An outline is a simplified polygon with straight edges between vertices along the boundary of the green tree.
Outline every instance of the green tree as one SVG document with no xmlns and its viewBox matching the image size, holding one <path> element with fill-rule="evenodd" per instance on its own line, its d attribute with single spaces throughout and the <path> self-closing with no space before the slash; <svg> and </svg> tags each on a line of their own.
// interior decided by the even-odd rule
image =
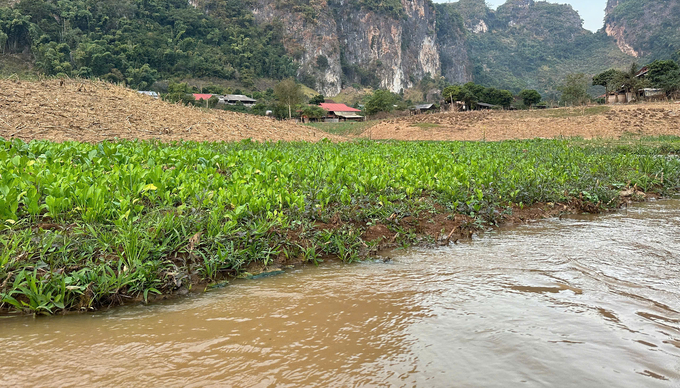
<svg viewBox="0 0 680 388">
<path fill-rule="evenodd" d="M 485 91 L 486 88 L 484 86 L 477 84 L 473 82 L 469 82 L 463 85 L 463 89 L 466 90 L 476 97 L 474 98 L 477 100 L 481 99 L 484 95 Z"/>
<path fill-rule="evenodd" d="M 451 103 L 457 101 L 463 101 L 468 107 L 472 108 L 479 99 L 479 96 L 475 93 L 484 92 L 484 87 L 470 82 L 462 86 L 458 85 L 454 85 L 444 88 L 442 94 L 446 102 Z"/>
<path fill-rule="evenodd" d="M 19 9 L 6 7 L 0 7 L 0 32 L 3 32 L 7 37 L 4 47 L 6 44 L 9 52 L 19 52 L 31 45 L 31 29 L 32 25 L 30 16 L 22 13 Z"/>
<path fill-rule="evenodd" d="M 507 108 L 511 105 L 514 100 L 512 93 L 510 91 L 492 88 L 486 88 L 483 92 L 482 102 L 502 106 Z"/>
<path fill-rule="evenodd" d="M 651 86 L 653 87 L 662 89 L 665 93 L 670 94 L 680 89 L 680 67 L 674 60 L 657 60 L 648 65 L 648 69 L 647 78 Z"/>
<path fill-rule="evenodd" d="M 568 74 L 562 84 L 557 88 L 561 93 L 561 101 L 570 105 L 583 105 L 589 102 L 591 99 L 587 92 L 588 84 L 589 84 L 587 76 L 581 72 L 576 74 Z"/>
<path fill-rule="evenodd" d="M 127 81 L 128 85 L 139 90 L 145 90 L 149 88 L 156 80 L 157 75 L 157 71 L 151 68 L 148 64 L 144 64 L 141 68 L 136 69 L 132 68 L 127 71 L 128 76 Z"/>
<path fill-rule="evenodd" d="M 614 69 L 610 69 L 605 71 L 594 76 L 592 81 L 592 85 L 597 85 L 605 87 L 607 93 L 614 91 L 622 85 L 618 85 L 616 81 L 621 77 L 622 73 L 621 71 Z"/>
<path fill-rule="evenodd" d="M 5 53 L 5 49 L 8 39 L 8 35 L 6 34 L 1 30 L 0 31 L 0 53 L 4 55 Z"/>
<path fill-rule="evenodd" d="M 285 119 L 288 115 L 290 113 L 285 105 L 277 104 L 272 109 L 274 117 L 281 120 Z"/>
<path fill-rule="evenodd" d="M 372 115 L 381 112 L 390 112 L 394 110 L 394 106 L 399 100 L 399 96 L 394 94 L 387 90 L 376 90 L 368 100 L 365 105 L 365 110 L 366 114 Z"/>
<path fill-rule="evenodd" d="M 195 103 L 195 99 L 191 93 L 191 90 L 187 83 L 175 83 L 171 82 L 168 86 L 168 93 L 164 97 L 165 100 L 173 103 L 180 102 L 180 101 L 186 105 Z"/>
<path fill-rule="evenodd" d="M 257 102 L 251 109 L 251 113 L 254 114 L 263 116 L 266 115 L 267 111 L 272 111 L 275 109 L 264 103 L 260 102 Z"/>
<path fill-rule="evenodd" d="M 322 95 L 316 95 L 309 100 L 309 103 L 314 105 L 318 105 L 325 102 L 325 97 Z"/>
<path fill-rule="evenodd" d="M 318 68 L 325 71 L 329 67 L 329 63 L 328 58 L 324 55 L 318 55 L 316 59 L 316 63 Z"/>
<path fill-rule="evenodd" d="M 296 83 L 294 79 L 290 78 L 278 83 L 274 89 L 274 94 L 280 105 L 287 106 L 288 110 L 288 119 L 292 118 L 292 107 L 301 103 L 304 99 L 304 95 L 301 90 L 301 85 Z"/>
<path fill-rule="evenodd" d="M 201 89 L 201 93 L 205 93 L 222 95 L 225 94 L 225 88 L 219 85 L 213 85 L 215 84 L 211 85 L 207 85 L 202 87 Z"/>
<path fill-rule="evenodd" d="M 302 109 L 301 114 L 304 116 L 314 119 L 319 119 L 326 116 L 327 115 L 327 111 L 322 108 L 318 106 L 306 106 Z"/>
<path fill-rule="evenodd" d="M 429 72 L 427 72 L 420 81 L 418 87 L 425 97 L 427 96 L 428 91 L 436 87 L 436 81 L 434 80 Z"/>
<path fill-rule="evenodd" d="M 467 88 L 463 87 L 461 91 L 461 95 L 459 97 L 460 100 L 465 102 L 466 106 L 467 106 L 471 109 L 473 108 L 478 100 L 478 97 L 474 92 Z"/>
<path fill-rule="evenodd" d="M 635 96 L 637 96 L 640 89 L 644 88 L 648 82 L 640 77 L 636 77 L 639 71 L 639 67 L 637 63 L 633 63 L 627 72 L 621 72 L 614 82 L 615 82 L 625 89 L 626 92 L 630 93 Z"/>
<path fill-rule="evenodd" d="M 519 96 L 527 107 L 530 107 L 540 102 L 542 98 L 539 92 L 535 90 L 531 89 L 523 89 L 519 94 Z"/>
<path fill-rule="evenodd" d="M 461 96 L 462 92 L 462 87 L 459 85 L 452 85 L 445 87 L 442 91 L 442 95 L 444 98 L 446 103 L 452 103 L 456 101 L 460 101 L 459 97 Z"/>
</svg>

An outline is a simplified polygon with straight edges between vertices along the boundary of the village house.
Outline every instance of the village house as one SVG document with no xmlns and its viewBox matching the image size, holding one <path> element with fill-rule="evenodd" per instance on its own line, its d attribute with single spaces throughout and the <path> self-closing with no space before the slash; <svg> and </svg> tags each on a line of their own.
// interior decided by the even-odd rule
<svg viewBox="0 0 680 388">
<path fill-rule="evenodd" d="M 631 92 L 628 92 L 623 89 L 617 91 L 609 92 L 606 96 L 606 103 L 610 104 L 615 103 L 624 103 L 637 101 L 641 99 L 647 100 L 649 101 L 662 99 L 666 97 L 666 95 L 662 89 L 648 88 L 643 88 L 638 91 L 637 95 Z"/>
<path fill-rule="evenodd" d="M 489 110 L 499 107 L 496 105 L 480 102 L 477 102 L 476 104 L 477 110 Z"/>
<path fill-rule="evenodd" d="M 624 90 L 617 90 L 619 91 L 614 91 L 606 93 L 606 98 L 605 102 L 608 104 L 619 103 L 625 103 L 629 101 L 629 97 L 632 98 L 632 97 L 631 93 L 628 93 Z"/>
<path fill-rule="evenodd" d="M 665 98 L 665 94 L 662 89 L 648 88 L 643 88 L 638 91 L 637 95 L 624 89 L 613 91 L 606 94 L 605 102 L 609 104 L 616 103 L 625 103 L 637 101 L 641 99 L 650 100 L 656 100 Z M 649 73 L 649 69 L 646 65 L 636 73 L 636 78 L 644 78 Z"/>
<path fill-rule="evenodd" d="M 248 108 L 252 108 L 258 101 L 244 95 L 237 95 L 229 94 L 225 95 L 207 94 L 193 94 L 195 101 L 207 101 L 214 96 L 218 98 L 217 104 L 228 105 L 236 105 L 240 103 Z"/>
<path fill-rule="evenodd" d="M 329 113 L 325 117 L 325 122 L 355 121 L 364 121 L 366 117 L 356 114 L 362 111 L 348 106 L 344 104 L 332 103 L 322 103 L 318 105 Z"/>
<path fill-rule="evenodd" d="M 645 88 L 641 90 L 640 91 L 640 96 L 649 101 L 656 100 L 660 100 L 666 98 L 666 94 L 662 89 L 654 88 Z"/>
<path fill-rule="evenodd" d="M 159 99 L 160 97 L 158 93 L 154 91 L 138 91 L 138 93 L 149 96 L 155 99 Z"/>
<path fill-rule="evenodd" d="M 236 105 L 240 103 L 249 108 L 253 107 L 257 102 L 257 100 L 251 98 L 244 95 L 227 94 L 223 96 L 218 96 L 219 100 L 218 104 Z"/>
<path fill-rule="evenodd" d="M 431 112 L 435 112 L 438 110 L 435 105 L 436 104 L 418 104 L 420 105 L 416 105 L 412 108 L 410 108 L 410 113 L 413 115 L 421 114 Z"/>
<path fill-rule="evenodd" d="M 215 96 L 212 94 L 192 94 L 196 102 L 203 101 L 208 101 L 211 97 Z"/>
</svg>

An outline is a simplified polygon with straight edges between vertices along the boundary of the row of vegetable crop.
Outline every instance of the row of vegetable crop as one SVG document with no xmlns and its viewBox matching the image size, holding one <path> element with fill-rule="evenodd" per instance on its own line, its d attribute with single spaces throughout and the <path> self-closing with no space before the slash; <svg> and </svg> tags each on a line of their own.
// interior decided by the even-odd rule
<svg viewBox="0 0 680 388">
<path fill-rule="evenodd" d="M 186 143 L 164 144 L 153 142 L 53 143 L 46 141 L 21 142 L 17 140 L 0 142 L 0 257 L 0 305 L 42 313 L 118 302 L 125 296 L 165 292 L 187 284 L 192 273 L 200 272 L 203 278 L 213 278 L 223 271 L 239 272 L 251 261 L 267 263 L 282 255 L 302 255 L 313 261 L 321 254 L 338 254 L 344 259 L 353 261 L 362 242 L 359 231 L 343 228 L 333 232 L 314 231 L 313 222 L 338 212 L 346 219 L 364 223 L 391 214 L 404 214 L 422 209 L 425 203 L 436 202 L 449 211 L 466 213 L 493 222 L 493 210 L 506 204 L 557 201 L 576 195 L 596 203 L 615 205 L 619 189 L 632 184 L 644 189 L 675 190 L 680 186 L 680 162 L 677 158 L 658 155 L 657 149 L 642 146 L 619 148 L 576 145 L 568 140 L 511 141 L 494 143 L 360 142 L 354 143 Z M 286 240 L 284 230 L 309 230 L 308 244 Z"/>
<path fill-rule="evenodd" d="M 46 216 L 59 221 L 109 222 L 141 213 L 149 206 L 189 206 L 202 209 L 231 208 L 230 217 L 236 219 L 247 213 L 260 213 L 303 208 L 308 203 L 324 207 L 334 203 L 350 204 L 354 197 L 384 195 L 397 199 L 425 192 L 437 194 L 455 204 L 472 200 L 481 200 L 490 187 L 505 201 L 527 202 L 559 199 L 566 192 L 590 190 L 600 193 L 612 185 L 634 183 L 644 188 L 660 183 L 660 174 L 674 169 L 678 161 L 649 155 L 614 153 L 596 149 L 573 147 L 563 141 L 483 143 L 424 143 L 268 144 L 260 145 L 187 143 L 168 146 L 151 143 L 53 144 L 45 142 L 22 143 L 17 141 L 0 144 L 0 161 L 3 165 L 0 178 L 0 220 L 12 222 L 25 217 Z"/>
</svg>

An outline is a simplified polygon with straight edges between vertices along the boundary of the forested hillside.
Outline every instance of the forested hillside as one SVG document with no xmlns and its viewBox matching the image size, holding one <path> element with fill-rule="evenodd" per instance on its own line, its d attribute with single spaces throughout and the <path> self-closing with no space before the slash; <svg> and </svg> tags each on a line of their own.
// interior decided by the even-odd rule
<svg viewBox="0 0 680 388">
<path fill-rule="evenodd" d="M 259 77 L 280 79 L 296 75 L 297 66 L 283 49 L 281 28 L 275 24 L 257 24 L 247 7 L 249 0 L 199 0 L 197 9 L 185 0 L 130 0 L 108 1 L 86 0 L 21 0 L 11 8 L 7 6 L 0 8 L 0 52 L 5 53 L 32 52 L 37 67 L 47 74 L 89 77 L 97 77 L 116 82 L 127 82 L 131 87 L 145 89 L 158 78 L 211 77 L 240 80 L 246 86 Z"/>
<path fill-rule="evenodd" d="M 606 33 L 615 38 L 621 50 L 637 57 L 642 57 L 648 59 L 667 59 L 680 49 L 680 1 L 676 0 L 609 0 L 607 5 L 605 23 Z"/>
<path fill-rule="evenodd" d="M 495 11 L 487 7 L 483 0 L 461 0 L 455 3 L 441 5 L 453 9 L 460 14 L 468 31 L 467 38 L 468 55 L 472 64 L 473 77 L 476 83 L 517 92 L 527 88 L 540 90 L 546 98 L 555 98 L 558 94 L 556 88 L 567 73 L 580 72 L 592 75 L 612 67 L 627 67 L 634 58 L 622 53 L 617 47 L 613 39 L 602 32 L 592 33 L 584 29 L 579 14 L 568 5 L 526 0 L 510 0 Z"/>
<path fill-rule="evenodd" d="M 23 0 L 0 0 L 0 55 L 0 76 L 37 70 L 49 75 L 96 77 L 142 89 L 150 88 L 157 80 L 217 79 L 233 81 L 234 89 L 255 90 L 259 79 L 278 80 L 292 77 L 327 97 L 335 96 L 349 86 L 387 89 L 395 93 L 419 86 L 422 80 L 443 80 L 452 84 L 475 83 L 516 93 L 524 89 L 537 89 L 546 99 L 557 99 L 557 87 L 569 73 L 583 73 L 590 77 L 610 68 L 627 69 L 636 60 L 641 66 L 655 59 L 670 59 L 680 48 L 680 0 L 609 0 L 605 27 L 596 33 L 585 30 L 579 15 L 571 6 L 531 0 L 510 0 L 493 11 L 481 0 L 460 0 L 454 3 L 433 3 L 429 0 Z M 274 83 L 266 82 L 259 86 L 265 90 Z"/>
</svg>

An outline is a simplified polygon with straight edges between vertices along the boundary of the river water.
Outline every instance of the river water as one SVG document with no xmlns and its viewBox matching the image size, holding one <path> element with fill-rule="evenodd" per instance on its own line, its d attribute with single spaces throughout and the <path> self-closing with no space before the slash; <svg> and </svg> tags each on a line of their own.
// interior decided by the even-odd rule
<svg viewBox="0 0 680 388">
<path fill-rule="evenodd" d="M 448 247 L 391 252 L 392 260 L 349 265 L 329 264 L 299 268 L 272 278 L 237 281 L 224 289 L 149 306 L 130 306 L 99 313 L 42 318 L 18 317 L 0 318 L 0 386 L 312 387 L 386 386 L 395 387 L 680 387 L 680 200 L 645 203 L 614 214 L 546 220 L 524 226 L 487 233 L 483 237 Z"/>
</svg>

